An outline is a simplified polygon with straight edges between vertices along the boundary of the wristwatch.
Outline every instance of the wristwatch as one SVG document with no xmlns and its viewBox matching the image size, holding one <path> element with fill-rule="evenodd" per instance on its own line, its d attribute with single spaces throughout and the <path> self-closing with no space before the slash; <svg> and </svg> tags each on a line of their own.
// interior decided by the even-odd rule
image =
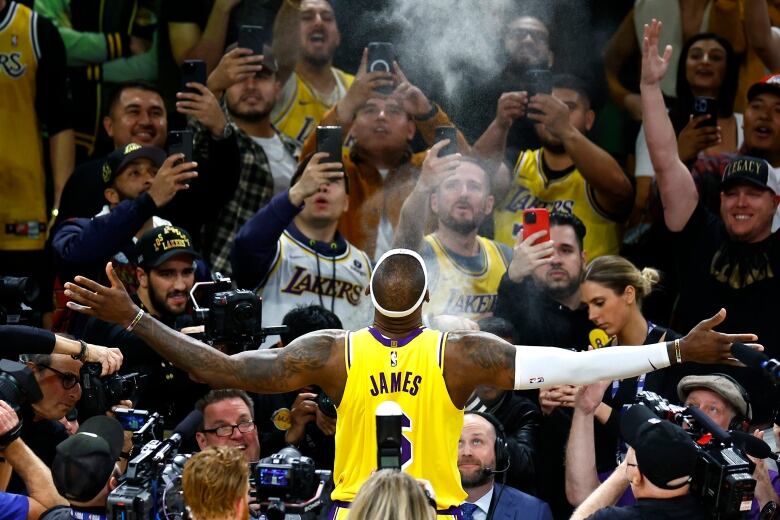
<svg viewBox="0 0 780 520">
<path fill-rule="evenodd" d="M 775 520 L 778 516 L 778 504 L 773 501 L 768 501 L 761 510 L 759 516 L 760 520 Z"/>
</svg>

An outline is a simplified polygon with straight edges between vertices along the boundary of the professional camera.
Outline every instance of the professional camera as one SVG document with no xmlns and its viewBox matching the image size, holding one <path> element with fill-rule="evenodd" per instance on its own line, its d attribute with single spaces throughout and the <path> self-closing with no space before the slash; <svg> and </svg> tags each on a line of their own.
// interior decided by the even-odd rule
<svg viewBox="0 0 780 520">
<path fill-rule="evenodd" d="M 231 351 L 239 351 L 255 349 L 267 336 L 286 332 L 286 326 L 262 328 L 262 299 L 249 290 L 233 289 L 231 279 L 219 277 L 216 281 L 195 283 L 190 294 L 196 312 L 196 320 L 204 325 L 204 341 L 213 344 L 229 345 Z M 206 303 L 208 307 L 199 306 L 198 300 Z M 200 296 L 195 297 L 198 291 Z"/>
<path fill-rule="evenodd" d="M 126 472 L 120 479 L 120 485 L 109 494 L 107 502 L 107 518 L 118 520 L 152 520 L 160 509 L 164 493 L 176 470 L 168 467 L 175 463 L 181 436 L 178 432 L 165 440 L 152 439 L 142 446 L 138 454 L 129 461 Z M 143 425 L 151 432 L 156 430 L 154 424 L 161 419 L 155 414 Z"/>
<path fill-rule="evenodd" d="M 734 444 L 729 433 L 716 425 L 706 414 L 696 407 L 682 407 L 670 404 L 667 400 L 652 392 L 639 392 L 635 403 L 645 405 L 659 417 L 670 421 L 684 427 L 699 449 L 699 453 L 690 486 L 691 494 L 698 497 L 713 519 L 733 519 L 742 518 L 745 512 L 750 512 L 756 481 L 752 477 L 752 466 L 743 450 Z"/>
<path fill-rule="evenodd" d="M 0 276 L 0 324 L 9 324 L 40 325 L 41 321 L 40 314 L 29 307 L 39 294 L 39 289 L 37 284 L 33 279 L 26 277 L 22 277 Z"/>
<path fill-rule="evenodd" d="M 21 405 L 29 403 L 34 403 L 42 399 L 42 393 L 32 371 L 24 364 L 10 360 L 2 359 L 0 362 L 0 398 L 6 402 L 18 412 Z"/>
<path fill-rule="evenodd" d="M 115 373 L 101 378 L 102 367 L 101 363 L 85 363 L 80 369 L 80 379 L 82 390 L 82 397 L 78 403 L 79 415 L 82 420 L 97 415 L 103 414 L 122 400 L 129 399 L 136 391 L 143 376 L 138 373 L 120 375 Z"/>
<path fill-rule="evenodd" d="M 320 389 L 318 395 L 316 399 L 316 403 L 323 414 L 328 417 L 333 419 L 337 419 L 337 411 L 334 403 L 328 395 Z"/>
<path fill-rule="evenodd" d="M 287 447 L 275 454 L 261 460 L 257 463 L 249 486 L 255 490 L 257 500 L 269 520 L 281 520 L 286 513 L 296 514 L 317 512 L 323 504 L 324 491 L 331 479 L 331 472 L 326 470 L 316 470 L 313 459 L 303 456 L 294 447 Z"/>
</svg>

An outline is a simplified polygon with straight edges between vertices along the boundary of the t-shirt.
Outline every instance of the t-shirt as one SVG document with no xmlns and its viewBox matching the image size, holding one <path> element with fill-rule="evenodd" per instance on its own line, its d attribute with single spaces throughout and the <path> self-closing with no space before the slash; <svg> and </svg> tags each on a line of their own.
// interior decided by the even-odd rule
<svg viewBox="0 0 780 520">
<path fill-rule="evenodd" d="M 764 353 L 772 358 L 780 358 L 780 330 L 775 324 L 780 311 L 780 301 L 777 297 L 780 292 L 780 233 L 776 232 L 759 243 L 744 243 L 730 240 L 722 221 L 699 204 L 682 231 L 673 234 L 669 252 L 675 259 L 680 281 L 679 297 L 669 326 L 684 334 L 702 320 L 714 316 L 722 307 L 727 310 L 727 318 L 716 330 L 731 333 L 755 333 L 765 349 Z M 747 389 L 752 401 L 754 423 L 768 421 L 772 407 L 773 393 L 770 384 L 750 369 L 720 365 L 694 365 L 698 373 L 724 372 L 736 378 Z"/>
<path fill-rule="evenodd" d="M 29 502 L 28 497 L 4 492 L 0 492 L 0 520 L 26 520 L 29 508 Z"/>
<path fill-rule="evenodd" d="M 709 518 L 703 507 L 693 495 L 684 495 L 684 496 L 667 499 L 651 499 L 647 498 L 639 499 L 635 505 L 626 507 L 609 507 L 598 511 L 589 517 L 588 520 L 629 520 L 633 519 L 650 520 L 696 520 Z"/>
<path fill-rule="evenodd" d="M 294 172 L 297 166 L 296 162 L 292 155 L 287 151 L 278 134 L 275 134 L 269 138 L 256 137 L 252 136 L 252 140 L 262 147 L 264 152 L 267 156 L 273 179 L 274 186 L 273 191 L 274 195 L 288 189 Z"/>
</svg>

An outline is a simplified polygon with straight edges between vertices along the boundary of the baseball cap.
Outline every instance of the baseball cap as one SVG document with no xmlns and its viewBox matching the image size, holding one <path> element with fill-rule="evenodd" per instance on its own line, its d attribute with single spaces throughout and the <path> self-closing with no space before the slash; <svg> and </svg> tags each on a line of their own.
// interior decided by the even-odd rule
<svg viewBox="0 0 780 520">
<path fill-rule="evenodd" d="M 720 190 L 724 190 L 739 182 L 747 182 L 761 188 L 768 189 L 772 191 L 776 194 L 780 193 L 780 185 L 778 185 L 777 175 L 766 160 L 748 156 L 736 156 L 727 163 L 723 171 Z"/>
<path fill-rule="evenodd" d="M 61 442 L 56 448 L 56 453 L 51 469 L 54 482 L 59 493 L 67 499 L 79 502 L 86 502 L 95 498 L 108 481 L 123 447 L 124 439 L 123 427 L 116 419 L 100 414 L 89 419 L 82 424 L 76 434 Z"/>
<path fill-rule="evenodd" d="M 711 374 L 696 376 L 692 375 L 683 377 L 678 384 L 677 389 L 678 396 L 681 401 L 685 401 L 689 393 L 693 390 L 699 388 L 709 389 L 719 395 L 733 407 L 741 417 L 752 420 L 752 412 L 744 395 L 745 391 L 735 380 L 722 374 Z"/>
<path fill-rule="evenodd" d="M 630 407 L 622 416 L 620 426 L 621 435 L 629 446 L 635 450 L 639 471 L 654 485 L 663 489 L 676 489 L 688 483 L 671 486 L 667 483 L 693 474 L 698 453 L 698 448 L 690 437 L 680 426 L 659 418 L 645 405 L 637 404 Z"/>
<path fill-rule="evenodd" d="M 129 163 L 137 159 L 144 158 L 150 159 L 159 168 L 167 157 L 165 152 L 162 148 L 147 146 L 142 146 L 136 143 L 130 143 L 123 147 L 118 148 L 112 151 L 107 157 L 102 169 L 102 180 L 105 185 L 111 184 L 114 180 Z"/>
<path fill-rule="evenodd" d="M 768 92 L 774 93 L 780 95 L 780 74 L 769 74 L 750 86 L 747 95 L 748 102 L 761 93 Z"/>
<path fill-rule="evenodd" d="M 137 264 L 145 269 L 153 269 L 175 255 L 184 254 L 189 254 L 196 258 L 202 258 L 193 248 L 191 238 L 187 231 L 182 228 L 170 225 L 155 227 L 143 235 L 136 243 L 136 250 L 138 254 Z"/>
</svg>

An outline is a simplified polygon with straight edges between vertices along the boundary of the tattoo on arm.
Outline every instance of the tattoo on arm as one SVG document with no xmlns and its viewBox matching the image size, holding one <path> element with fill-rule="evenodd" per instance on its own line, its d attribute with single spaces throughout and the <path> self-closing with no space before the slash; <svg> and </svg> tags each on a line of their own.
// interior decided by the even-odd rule
<svg viewBox="0 0 780 520">
<path fill-rule="evenodd" d="M 468 333 L 460 337 L 461 349 L 464 356 L 464 362 L 478 368 L 478 373 L 474 375 L 480 379 L 485 379 L 485 375 L 489 377 L 489 381 L 479 381 L 484 383 L 491 382 L 503 388 L 512 388 L 514 384 L 515 356 L 515 347 L 507 342 L 493 335 L 484 333 Z"/>
</svg>

